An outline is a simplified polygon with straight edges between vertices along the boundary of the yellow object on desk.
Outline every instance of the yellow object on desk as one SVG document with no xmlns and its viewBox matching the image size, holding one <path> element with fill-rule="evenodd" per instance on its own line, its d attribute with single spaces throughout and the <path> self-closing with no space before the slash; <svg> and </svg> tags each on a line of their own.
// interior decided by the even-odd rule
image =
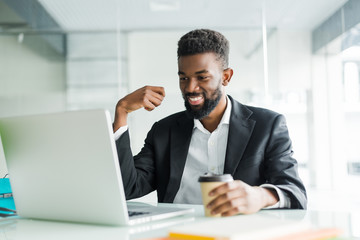
<svg viewBox="0 0 360 240">
<path fill-rule="evenodd" d="M 170 239 L 175 240 L 246 240 L 265 240 L 302 239 L 326 239 L 329 237 L 335 237 L 341 234 L 340 230 L 334 228 L 322 231 L 312 229 L 309 223 L 305 221 L 286 220 L 256 215 L 240 215 L 231 217 L 207 220 L 174 228 L 170 230 L 169 235 Z M 299 236 L 301 238 L 295 238 Z"/>
</svg>

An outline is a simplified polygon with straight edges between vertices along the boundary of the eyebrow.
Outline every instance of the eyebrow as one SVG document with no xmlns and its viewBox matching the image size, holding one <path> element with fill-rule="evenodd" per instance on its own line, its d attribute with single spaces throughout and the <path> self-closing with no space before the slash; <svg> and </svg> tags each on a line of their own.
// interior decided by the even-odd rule
<svg viewBox="0 0 360 240">
<path fill-rule="evenodd" d="M 204 69 L 204 70 L 199 71 L 195 72 L 195 74 L 199 74 L 208 73 L 209 71 Z M 186 75 L 184 72 L 180 71 L 179 70 L 178 75 Z"/>
</svg>

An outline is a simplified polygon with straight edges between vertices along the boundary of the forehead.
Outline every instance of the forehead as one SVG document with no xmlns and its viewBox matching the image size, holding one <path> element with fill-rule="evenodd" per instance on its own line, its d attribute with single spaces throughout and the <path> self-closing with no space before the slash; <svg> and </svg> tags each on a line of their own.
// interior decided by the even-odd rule
<svg viewBox="0 0 360 240">
<path fill-rule="evenodd" d="M 210 71 L 213 69 L 221 68 L 221 63 L 217 58 L 216 54 L 211 52 L 207 53 L 204 53 L 192 55 L 185 56 L 181 56 L 178 60 L 178 68 L 179 72 L 182 72 L 188 74 L 194 73 L 199 71 L 206 70 Z"/>
</svg>

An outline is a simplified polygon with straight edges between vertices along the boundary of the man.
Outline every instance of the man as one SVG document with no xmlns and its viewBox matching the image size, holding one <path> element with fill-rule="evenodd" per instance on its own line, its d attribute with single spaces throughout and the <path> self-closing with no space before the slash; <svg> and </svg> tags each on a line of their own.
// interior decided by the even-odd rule
<svg viewBox="0 0 360 240">
<path fill-rule="evenodd" d="M 233 70 L 228 65 L 229 43 L 223 35 L 212 30 L 200 29 L 185 34 L 178 42 L 178 66 L 179 84 L 185 103 L 186 111 L 176 113 L 161 120 L 153 125 L 147 136 L 143 147 L 139 154 L 133 157 L 130 147 L 129 134 L 127 130 L 127 117 L 130 112 L 143 108 L 151 111 L 161 104 L 165 96 L 163 87 L 148 86 L 138 89 L 118 101 L 113 125 L 117 148 L 126 195 L 128 199 L 139 197 L 157 189 L 158 202 L 167 202 L 201 204 L 201 195 L 198 177 L 206 172 L 219 174 L 230 173 L 236 181 L 224 184 L 212 190 L 209 194 L 217 197 L 207 206 L 214 215 L 220 213 L 224 216 L 253 213 L 265 207 L 296 208 L 306 209 L 306 192 L 297 172 L 297 161 L 291 157 L 293 152 L 284 117 L 272 111 L 243 105 L 225 94 L 225 88 L 232 78 Z"/>
</svg>

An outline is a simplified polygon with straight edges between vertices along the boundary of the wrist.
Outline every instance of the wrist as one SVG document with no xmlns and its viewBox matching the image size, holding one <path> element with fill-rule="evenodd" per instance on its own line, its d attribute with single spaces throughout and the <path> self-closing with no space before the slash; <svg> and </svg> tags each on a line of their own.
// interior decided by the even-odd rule
<svg viewBox="0 0 360 240">
<path fill-rule="evenodd" d="M 115 116 L 113 126 L 113 131 L 116 132 L 120 127 L 128 125 L 127 124 L 127 118 L 128 114 L 127 110 L 123 107 L 121 105 L 120 100 L 119 102 L 116 106 Z"/>
<path fill-rule="evenodd" d="M 266 207 L 271 206 L 275 204 L 279 201 L 279 198 L 277 193 L 275 189 L 267 188 L 263 187 L 259 187 L 260 191 L 261 189 L 262 195 L 263 207 Z"/>
</svg>

